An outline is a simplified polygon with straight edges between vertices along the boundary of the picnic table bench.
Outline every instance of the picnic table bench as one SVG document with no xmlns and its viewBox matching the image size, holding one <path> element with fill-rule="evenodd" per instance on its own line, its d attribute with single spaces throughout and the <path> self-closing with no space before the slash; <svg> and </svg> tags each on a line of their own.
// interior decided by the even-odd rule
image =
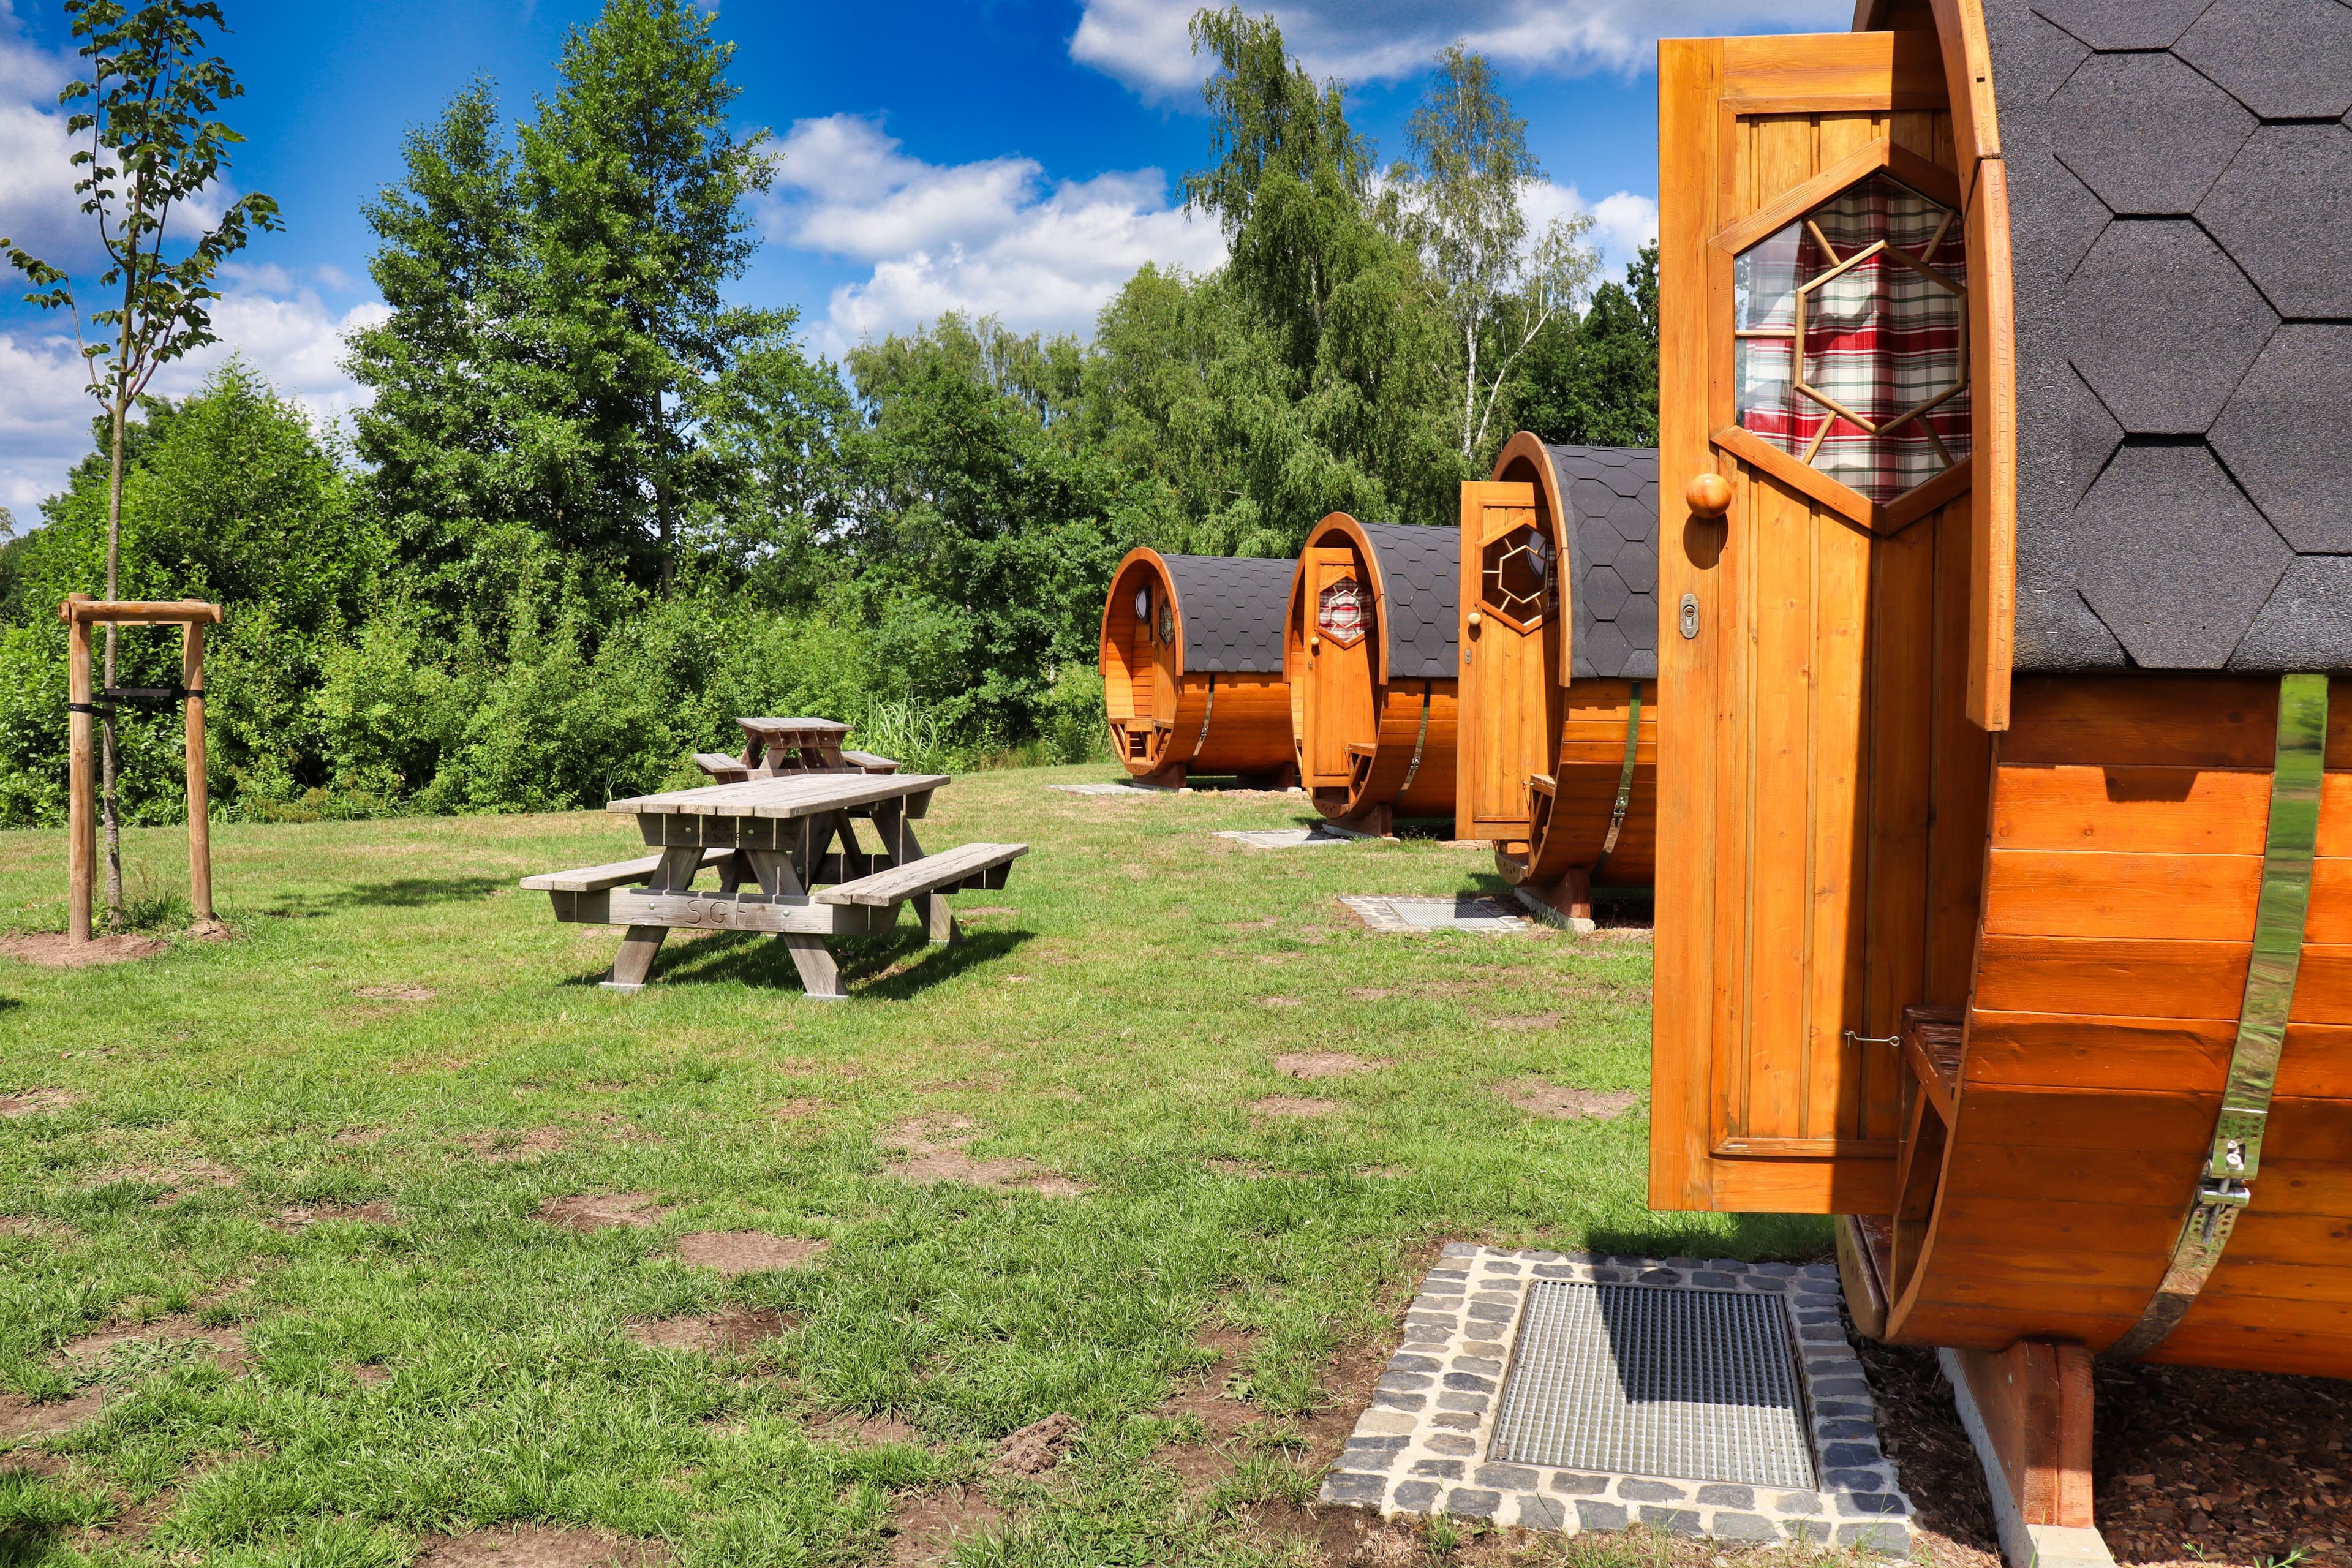
<svg viewBox="0 0 2352 1568">
<path fill-rule="evenodd" d="M 932 942 L 962 940 L 946 897 L 965 889 L 1003 887 L 1012 861 L 1027 852 L 1027 845 L 976 843 L 927 855 L 914 832 L 945 775 L 803 772 L 610 802 L 607 811 L 635 817 L 649 857 L 524 878 L 522 889 L 548 892 L 559 921 L 626 927 L 606 989 L 640 991 L 668 929 L 756 931 L 777 935 L 787 947 L 812 1000 L 846 999 L 828 938 L 889 931 L 900 903 L 919 900 Z M 863 849 L 854 825 L 860 818 L 871 823 L 882 847 Z M 716 889 L 695 888 L 706 869 L 718 872 Z"/>
<path fill-rule="evenodd" d="M 737 783 L 782 774 L 818 772 L 890 774 L 900 765 L 894 760 L 843 746 L 850 727 L 839 721 L 811 718 L 740 717 L 737 721 L 746 738 L 740 756 L 698 752 L 693 759 L 700 769 L 719 783 Z"/>
</svg>

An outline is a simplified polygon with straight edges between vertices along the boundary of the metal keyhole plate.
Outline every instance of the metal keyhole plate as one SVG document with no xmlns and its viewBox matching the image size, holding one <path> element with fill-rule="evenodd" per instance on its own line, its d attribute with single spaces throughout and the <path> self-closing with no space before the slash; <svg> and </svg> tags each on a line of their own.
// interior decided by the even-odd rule
<svg viewBox="0 0 2352 1568">
<path fill-rule="evenodd" d="M 1679 627 L 1681 636 L 1686 640 L 1696 639 L 1699 634 L 1700 621 L 1699 605 L 1695 594 L 1686 593 L 1682 596 L 1679 606 Z"/>
</svg>

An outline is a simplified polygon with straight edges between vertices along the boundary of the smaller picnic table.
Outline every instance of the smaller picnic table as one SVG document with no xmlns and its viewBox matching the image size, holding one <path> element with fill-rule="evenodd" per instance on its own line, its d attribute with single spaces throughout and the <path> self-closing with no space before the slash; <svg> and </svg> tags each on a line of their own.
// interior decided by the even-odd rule
<svg viewBox="0 0 2352 1568">
<path fill-rule="evenodd" d="M 559 921 L 626 926 L 607 989 L 640 991 L 669 928 L 756 931 L 775 934 L 785 943 L 812 1000 L 847 998 L 827 938 L 890 931 L 899 903 L 919 899 L 933 942 L 961 941 L 946 896 L 970 887 L 1000 888 L 1025 844 L 971 844 L 926 856 L 914 831 L 944 775 L 803 773 L 612 801 L 608 812 L 634 816 L 652 857 L 522 879 L 523 889 L 548 892 Z M 870 820 L 883 847 L 877 852 L 860 849 L 853 822 Z M 697 890 L 694 882 L 705 868 L 719 873 L 716 889 Z"/>
</svg>

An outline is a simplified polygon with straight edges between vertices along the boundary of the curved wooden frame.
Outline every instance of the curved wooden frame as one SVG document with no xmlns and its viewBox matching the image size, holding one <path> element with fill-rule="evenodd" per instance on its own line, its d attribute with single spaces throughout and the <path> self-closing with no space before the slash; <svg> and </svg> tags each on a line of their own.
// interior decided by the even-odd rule
<svg viewBox="0 0 2352 1568">
<path fill-rule="evenodd" d="M 1496 843 L 1497 873 L 1538 900 L 1573 919 L 1589 918 L 1595 878 L 1611 886 L 1646 887 L 1654 882 L 1658 714 L 1655 680 L 1576 679 L 1572 672 L 1574 625 L 1569 512 L 1550 456 L 1538 436 L 1522 430 L 1499 451 L 1487 483 L 1464 486 L 1462 641 L 1466 659 L 1479 644 L 1469 615 L 1485 607 L 1482 584 L 1473 581 L 1475 513 L 1496 485 L 1527 485 L 1535 500 L 1535 522 L 1550 539 L 1559 574 L 1554 609 L 1559 649 L 1557 666 L 1544 684 L 1541 733 L 1549 737 L 1549 769 L 1528 782 L 1526 837 Z M 1465 776 L 1457 793 L 1457 837 L 1478 837 L 1468 818 L 1474 747 L 1486 739 L 1465 733 L 1459 752 Z M 1464 698 L 1465 728 L 1476 721 Z M 1633 742 L 1632 773 L 1627 772 L 1629 738 Z M 1626 807 L 1621 819 L 1616 813 L 1621 793 Z"/>
<path fill-rule="evenodd" d="M 1388 624 L 1388 590 L 1380 556 L 1358 520 L 1344 512 L 1329 513 L 1310 531 L 1298 557 L 1285 622 L 1285 678 L 1288 684 L 1294 752 L 1301 782 L 1323 816 L 1366 832 L 1388 835 L 1398 816 L 1451 817 L 1455 806 L 1457 679 L 1423 677 L 1392 678 Z M 1317 773 L 1307 748 L 1316 716 L 1316 652 L 1310 646 L 1313 610 L 1307 584 L 1315 551 L 1343 546 L 1351 550 L 1373 601 L 1368 655 L 1371 689 L 1363 710 L 1370 717 L 1349 731 L 1350 763 L 1344 786 L 1329 782 L 1336 775 Z"/>
<path fill-rule="evenodd" d="M 1192 775 L 1237 775 L 1255 784 L 1287 788 L 1295 777 L 1289 723 L 1290 696 L 1285 678 L 1275 673 L 1193 671 L 1185 664 L 1186 605 L 1163 554 L 1147 545 L 1129 552 L 1113 574 L 1100 624 L 1097 660 L 1104 679 L 1106 717 L 1115 753 L 1131 776 L 1143 781 L 1177 786 Z M 1162 604 L 1172 608 L 1171 641 L 1168 646 L 1167 715 L 1159 714 L 1161 694 L 1155 690 L 1148 728 L 1139 728 L 1134 695 L 1132 594 L 1146 582 L 1152 586 L 1155 619 Z"/>
</svg>

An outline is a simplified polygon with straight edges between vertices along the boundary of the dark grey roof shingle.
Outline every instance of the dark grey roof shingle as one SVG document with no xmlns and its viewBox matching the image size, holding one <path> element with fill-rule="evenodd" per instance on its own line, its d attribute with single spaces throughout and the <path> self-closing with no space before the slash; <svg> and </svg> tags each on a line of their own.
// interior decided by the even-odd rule
<svg viewBox="0 0 2352 1568">
<path fill-rule="evenodd" d="M 1189 555 L 1161 555 L 1180 608 L 1183 633 L 1183 668 L 1186 673 L 1280 673 L 1283 668 L 1284 626 L 1296 563 L 1287 560 Z"/>
<path fill-rule="evenodd" d="M 1656 449 L 1546 445 L 1557 488 L 1569 515 L 1561 521 L 1570 555 L 1566 578 L 1572 600 L 1570 624 L 1571 675 L 1580 679 L 1654 679 L 1657 674 L 1657 600 L 1658 472 Z"/>
<path fill-rule="evenodd" d="M 2189 66 L 2170 54 L 2096 54 L 2079 67 L 2048 104 L 2055 157 L 2116 214 L 2172 215 L 2189 213 L 2256 127 L 2254 115 Z M 2163 146 L 2165 156 L 2149 156 L 2151 143 Z"/>
<path fill-rule="evenodd" d="M 2254 113 L 2266 118 L 2336 119 L 2352 108 L 2352 9 L 2336 0 L 2252 0 L 2249 3 L 2213 5 L 2179 38 L 2172 52 L 2232 95 Z"/>
<path fill-rule="evenodd" d="M 1377 570 L 1386 602 L 1381 605 L 1390 679 L 1457 679 L 1461 537 L 1456 529 L 1401 524 L 1360 524 L 1377 559 Z"/>
<path fill-rule="evenodd" d="M 2329 422 L 2352 394 L 2352 127 L 2330 121 L 2352 105 L 2352 6 L 2336 0 L 1984 0 L 2009 195 L 2017 320 L 2018 439 L 2016 668 L 2034 672 L 2134 668 L 2341 670 L 2352 668 L 2352 509 L 2332 483 Z"/>
</svg>

